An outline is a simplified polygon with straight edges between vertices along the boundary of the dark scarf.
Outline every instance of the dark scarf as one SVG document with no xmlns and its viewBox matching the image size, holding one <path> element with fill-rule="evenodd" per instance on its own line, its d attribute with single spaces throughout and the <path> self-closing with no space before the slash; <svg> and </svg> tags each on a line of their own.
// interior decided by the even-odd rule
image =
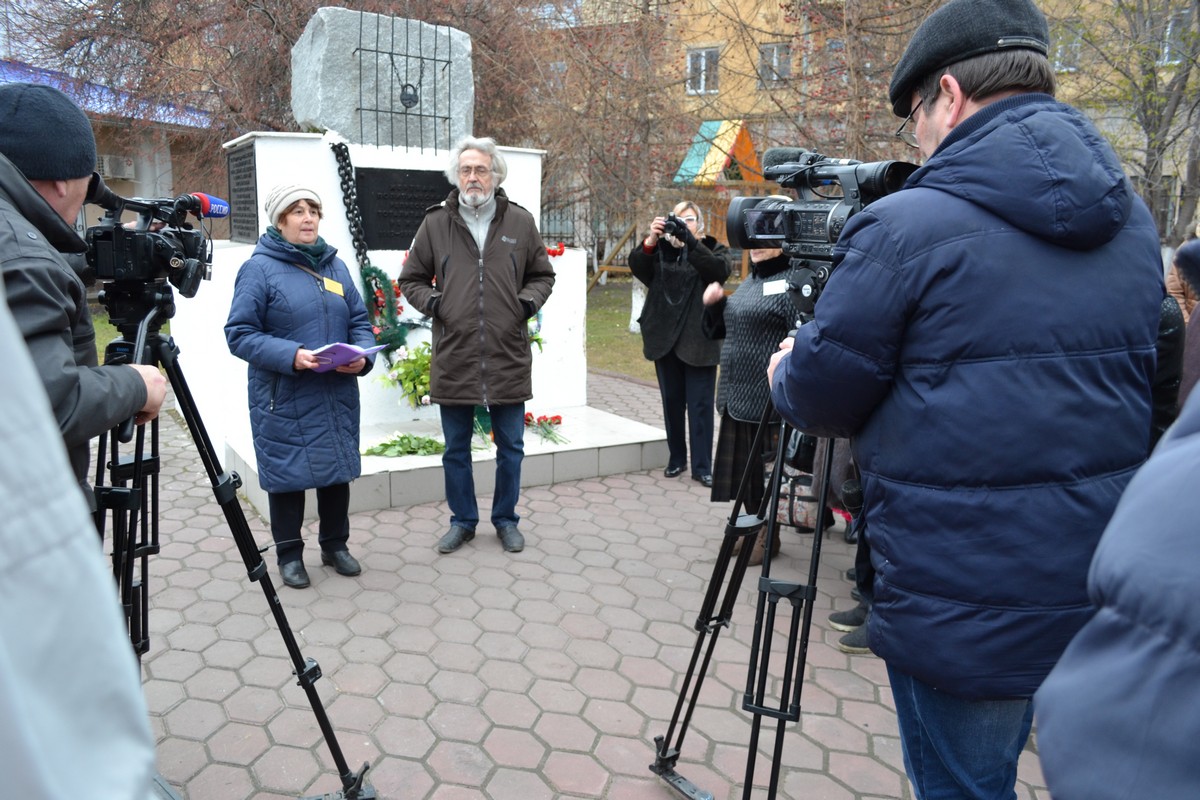
<svg viewBox="0 0 1200 800">
<path fill-rule="evenodd" d="M 275 226 L 269 226 L 266 233 L 275 240 L 292 248 L 305 258 L 309 266 L 315 269 L 319 264 L 327 249 L 327 245 L 324 239 L 319 236 L 313 244 L 300 244 L 287 241 Z"/>
</svg>

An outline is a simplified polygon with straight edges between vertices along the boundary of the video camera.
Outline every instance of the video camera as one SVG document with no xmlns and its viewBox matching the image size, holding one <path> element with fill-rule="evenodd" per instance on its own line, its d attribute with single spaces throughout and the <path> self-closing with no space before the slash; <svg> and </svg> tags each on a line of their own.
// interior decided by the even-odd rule
<svg viewBox="0 0 1200 800">
<path fill-rule="evenodd" d="M 764 176 L 785 188 L 796 189 L 799 199 L 776 195 L 765 197 L 738 197 L 730 202 L 726 219 L 727 232 L 731 243 L 743 248 L 779 248 L 792 258 L 793 275 L 788 284 L 788 291 L 802 319 L 812 313 L 817 299 L 831 272 L 829 265 L 812 262 L 831 262 L 833 247 L 850 217 L 875 200 L 900 189 L 919 165 L 897 161 L 861 162 L 849 159 L 834 159 L 800 148 L 770 148 L 763 154 Z"/>
<path fill-rule="evenodd" d="M 93 173 L 85 202 L 99 205 L 107 211 L 100 223 L 87 229 L 85 238 L 88 248 L 86 257 L 90 272 L 101 281 L 150 283 L 168 279 L 184 297 L 193 297 L 198 290 L 200 281 L 211 277 L 212 246 L 202 229 L 193 229 L 185 220 L 189 211 L 199 219 L 229 216 L 229 206 L 224 200 L 200 193 L 181 195 L 175 198 L 159 199 L 124 199 L 107 188 L 98 174 Z M 138 218 L 132 228 L 125 227 L 120 220 L 124 210 L 138 212 Z"/>
<path fill-rule="evenodd" d="M 902 187 L 905 181 L 918 167 L 914 164 L 897 161 L 861 162 L 849 159 L 834 159 L 800 148 L 771 148 L 763 155 L 764 176 L 785 188 L 795 189 L 800 197 L 796 200 L 783 196 L 734 198 L 728 207 L 727 229 L 731 242 L 743 248 L 781 248 L 791 257 L 831 260 L 833 246 L 849 218 L 871 202 Z"/>
</svg>

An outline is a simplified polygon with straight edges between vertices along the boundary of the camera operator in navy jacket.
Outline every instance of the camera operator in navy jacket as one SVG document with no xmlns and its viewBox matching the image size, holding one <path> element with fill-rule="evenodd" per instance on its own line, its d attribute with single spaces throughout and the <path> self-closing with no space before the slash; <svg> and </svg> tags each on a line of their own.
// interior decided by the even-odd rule
<svg viewBox="0 0 1200 800">
<path fill-rule="evenodd" d="M 893 75 L 889 100 L 903 123 L 896 134 L 917 145 L 926 161 L 903 187 L 851 217 L 835 249 L 831 276 L 816 306 L 815 316 L 772 361 L 770 376 L 777 409 L 794 426 L 817 435 L 851 437 L 865 497 L 864 519 L 875 571 L 873 611 L 868 626 L 870 648 L 887 662 L 907 769 L 919 797 L 1011 798 L 1018 758 L 1030 731 L 1033 694 L 1092 610 L 1085 584 L 1093 550 L 1126 484 L 1148 454 L 1156 339 L 1164 289 L 1157 231 L 1108 144 L 1082 113 L 1055 100 L 1046 18 L 1029 0 L 951 0 L 932 14 L 915 33 Z"/>
</svg>

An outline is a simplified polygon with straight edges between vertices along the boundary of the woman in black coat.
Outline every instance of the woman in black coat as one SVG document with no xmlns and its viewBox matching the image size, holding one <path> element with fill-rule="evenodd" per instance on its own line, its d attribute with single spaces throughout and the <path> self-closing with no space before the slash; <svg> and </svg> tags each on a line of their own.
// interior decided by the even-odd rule
<svg viewBox="0 0 1200 800">
<path fill-rule="evenodd" d="M 636 245 L 628 258 L 632 274 L 649 287 L 640 319 L 644 357 L 654 361 L 662 400 L 669 456 L 665 477 L 676 477 L 687 467 L 690 446 L 692 479 L 712 487 L 712 447 L 714 420 L 714 396 L 721 344 L 706 337 L 701 329 L 703 289 L 711 282 L 724 283 L 731 271 L 723 247 L 712 236 L 704 236 L 704 220 L 698 207 L 687 200 L 676 205 L 671 214 L 684 225 L 668 236 L 666 216 L 656 216 L 645 239 Z M 685 439 L 685 414 L 688 434 Z"/>
</svg>

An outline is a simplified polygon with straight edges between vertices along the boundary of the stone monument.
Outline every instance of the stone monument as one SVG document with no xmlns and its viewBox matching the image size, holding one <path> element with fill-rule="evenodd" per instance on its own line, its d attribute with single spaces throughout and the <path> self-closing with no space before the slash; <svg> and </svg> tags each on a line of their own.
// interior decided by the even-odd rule
<svg viewBox="0 0 1200 800">
<path fill-rule="evenodd" d="M 464 31 L 414 20 L 355 11 L 348 8 L 319 8 L 292 49 L 292 110 L 301 128 L 335 131 L 351 143 L 446 151 L 462 136 L 471 135 L 473 124 L 473 75 L 470 37 Z"/>
</svg>

